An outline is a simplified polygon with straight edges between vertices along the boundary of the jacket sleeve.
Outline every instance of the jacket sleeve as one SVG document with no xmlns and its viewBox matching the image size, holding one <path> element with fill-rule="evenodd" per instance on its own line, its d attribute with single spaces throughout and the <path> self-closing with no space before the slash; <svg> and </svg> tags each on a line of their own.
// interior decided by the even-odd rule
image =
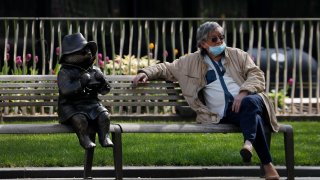
<svg viewBox="0 0 320 180">
<path fill-rule="evenodd" d="M 253 93 L 259 93 L 264 91 L 265 89 L 265 81 L 264 72 L 256 65 L 255 64 L 252 59 L 248 53 L 242 51 L 241 55 L 240 56 L 243 60 L 240 66 L 241 66 L 242 74 L 243 75 L 245 80 L 243 84 L 241 85 L 240 90 L 241 91 L 245 90 L 250 92 Z"/>
<path fill-rule="evenodd" d="M 170 81 L 177 81 L 176 77 L 178 77 L 177 74 L 178 73 L 180 72 L 179 69 L 182 65 L 181 61 L 179 58 L 171 63 L 166 62 L 157 64 L 155 65 L 144 68 L 138 71 L 138 73 L 142 72 L 146 74 L 150 80 L 155 79 L 164 79 Z"/>
</svg>

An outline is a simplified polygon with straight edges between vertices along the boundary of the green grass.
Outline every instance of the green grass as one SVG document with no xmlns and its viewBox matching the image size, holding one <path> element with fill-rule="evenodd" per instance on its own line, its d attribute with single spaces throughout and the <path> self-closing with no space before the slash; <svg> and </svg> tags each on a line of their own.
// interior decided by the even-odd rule
<svg viewBox="0 0 320 180">
<path fill-rule="evenodd" d="M 179 166 L 198 165 L 206 166 L 219 165 L 243 165 L 239 153 L 242 143 L 242 137 L 240 133 L 232 134 L 208 134 L 197 133 L 193 134 L 123 134 L 123 164 L 129 166 L 133 165 L 140 166 L 175 165 Z M 75 134 L 49 134 L 47 135 L 0 135 L 0 167 L 24 167 L 31 166 L 35 167 L 70 166 L 83 166 L 84 151 L 79 145 Z M 295 158 L 295 165 L 320 165 L 320 160 L 319 156 L 320 148 L 320 122 L 289 122 L 282 123 L 291 124 L 294 128 Z M 273 134 L 271 145 L 271 151 L 276 165 L 284 165 L 284 154 L 283 139 L 282 132 L 278 134 Z M 95 151 L 93 166 L 106 166 L 113 165 L 112 148 L 101 148 L 99 144 Z M 259 161 L 255 153 L 253 160 L 252 165 L 258 165 Z"/>
</svg>

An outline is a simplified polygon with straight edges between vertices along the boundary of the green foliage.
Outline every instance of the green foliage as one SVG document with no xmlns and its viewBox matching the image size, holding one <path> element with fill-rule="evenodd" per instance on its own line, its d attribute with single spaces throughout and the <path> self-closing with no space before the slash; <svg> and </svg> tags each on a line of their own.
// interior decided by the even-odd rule
<svg viewBox="0 0 320 180">
<path fill-rule="evenodd" d="M 2 68 L 1 73 L 0 71 L 0 75 L 7 75 L 9 71 L 9 68 L 6 63 Z"/>
<path fill-rule="evenodd" d="M 55 67 L 52 73 L 52 74 L 57 75 L 59 72 L 61 65 L 58 63 L 56 63 Z"/>
<path fill-rule="evenodd" d="M 38 73 L 38 69 L 37 69 L 30 67 L 29 70 L 30 70 L 30 74 L 33 75 L 37 75 Z"/>
<path fill-rule="evenodd" d="M 278 107 L 279 108 L 281 109 L 285 107 L 284 101 L 286 97 L 287 99 L 287 92 L 283 90 L 279 91 L 276 94 L 275 90 L 273 90 L 268 94 L 272 101 L 275 102 L 275 97 L 277 97 L 277 101 Z"/>
<path fill-rule="evenodd" d="M 16 68 L 16 70 L 12 70 L 12 74 L 15 75 L 23 75 L 23 69 L 19 68 Z"/>
</svg>

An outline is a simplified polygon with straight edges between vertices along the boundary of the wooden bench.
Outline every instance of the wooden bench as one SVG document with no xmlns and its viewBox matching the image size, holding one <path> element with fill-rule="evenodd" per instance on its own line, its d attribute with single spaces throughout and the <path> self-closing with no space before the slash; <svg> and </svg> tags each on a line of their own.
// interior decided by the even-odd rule
<svg viewBox="0 0 320 180">
<path fill-rule="evenodd" d="M 193 123 L 185 123 L 185 121 L 192 119 L 194 122 L 194 117 L 187 117 L 179 115 L 175 112 L 175 107 L 183 107 L 188 105 L 182 95 L 178 84 L 164 81 L 151 81 L 147 83 L 141 84 L 137 87 L 133 87 L 131 82 L 134 76 L 129 76 L 121 75 L 119 76 L 108 76 L 112 89 L 110 93 L 100 97 L 104 105 L 109 107 L 111 112 L 111 121 L 118 119 L 127 120 L 145 119 L 158 120 L 182 120 L 184 123 L 175 124 L 170 123 L 166 124 L 154 123 L 141 123 L 137 124 L 133 123 L 120 123 L 113 126 L 112 133 L 113 140 L 115 144 L 114 151 L 114 158 L 116 174 L 116 179 L 122 179 L 124 175 L 122 169 L 122 138 L 121 133 L 239 133 L 240 129 L 235 126 L 227 124 L 209 125 L 205 125 Z M 18 119 L 38 119 L 57 118 L 56 112 L 57 90 L 55 76 L 44 75 L 46 76 L 0 76 L 0 107 L 4 108 L 1 117 L 3 121 Z M 284 145 L 287 176 L 289 180 L 294 179 L 294 159 L 293 130 L 290 125 L 281 125 L 280 131 L 284 136 Z M 271 132 L 266 129 L 269 145 L 271 140 Z M 9 114 L 8 106 L 15 107 L 10 111 L 16 111 L 16 114 Z M 62 127 L 64 125 L 56 125 Z M 7 125 L 13 127 L 13 125 Z"/>
</svg>

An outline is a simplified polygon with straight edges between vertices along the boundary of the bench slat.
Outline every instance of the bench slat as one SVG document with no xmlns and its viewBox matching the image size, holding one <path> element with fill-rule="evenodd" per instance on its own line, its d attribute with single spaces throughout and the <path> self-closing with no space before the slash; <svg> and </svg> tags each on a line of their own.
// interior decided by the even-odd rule
<svg viewBox="0 0 320 180">
<path fill-rule="evenodd" d="M 127 90 L 129 89 L 111 89 L 110 93 L 113 94 L 122 94 L 120 93 L 127 94 L 169 94 L 167 93 L 171 94 L 174 94 L 181 93 L 181 90 L 179 89 L 130 89 L 130 91 Z"/>
<path fill-rule="evenodd" d="M 6 83 L 4 84 L 0 83 L 0 88 L 29 88 L 27 89 L 39 88 L 43 87 L 48 88 L 55 88 L 57 87 L 57 83 L 52 83 L 42 82 L 36 83 L 32 83 L 20 82 L 22 83 L 17 82 L 15 83 Z"/>
<path fill-rule="evenodd" d="M 49 102 L 51 101 L 41 102 L 37 101 L 39 102 L 32 101 L 34 102 L 0 102 L 0 107 L 7 107 L 22 106 L 57 106 L 57 101 Z"/>
<path fill-rule="evenodd" d="M 70 133 L 74 132 L 70 126 L 63 125 L 59 124 L 12 124 L 8 125 L 0 125 L 0 134 L 38 134 L 65 133 Z"/>
<path fill-rule="evenodd" d="M 103 105 L 108 106 L 184 106 L 188 105 L 187 102 L 157 102 L 153 101 L 153 102 L 148 101 L 142 102 L 115 102 L 105 101 L 107 102 L 102 102 Z M 0 103 L 0 107 L 4 107 L 21 106 L 57 106 L 57 101 L 50 102 L 48 101 L 46 102 L 2 102 Z"/>
<path fill-rule="evenodd" d="M 102 102 L 103 105 L 108 106 L 151 106 L 149 107 L 156 106 L 184 106 L 188 105 L 187 102 Z"/>
<path fill-rule="evenodd" d="M 176 83 L 167 83 L 163 81 L 159 81 L 161 82 L 153 83 L 140 84 L 139 87 L 144 87 L 161 88 L 178 88 L 180 89 L 178 84 Z M 134 88 L 132 89 L 137 88 L 131 84 L 133 83 L 114 82 L 111 82 L 110 84 L 112 88 Z"/>
<path fill-rule="evenodd" d="M 104 100 L 124 100 L 128 101 L 135 100 L 159 100 L 157 101 L 166 100 L 183 100 L 185 101 L 183 96 L 177 96 L 173 95 L 167 96 L 160 95 L 156 96 L 146 96 L 128 95 L 125 96 L 121 95 L 112 96 L 106 95 L 108 96 L 99 96 L 99 99 Z"/>
<path fill-rule="evenodd" d="M 114 101 L 118 100 L 133 101 L 142 100 L 140 101 L 147 100 L 155 100 L 159 101 L 168 100 L 181 100 L 185 101 L 183 96 L 176 96 L 172 95 L 168 96 L 146 96 L 128 95 L 124 96 L 122 95 L 112 96 L 109 95 L 105 96 L 99 96 L 99 99 L 104 100 Z M 38 99 L 39 100 L 58 100 L 58 95 L 54 94 L 56 95 L 35 95 L 29 96 L 31 95 L 12 96 L 4 95 L 6 96 L 0 96 L 0 100 L 4 101 L 19 100 L 29 100 L 33 101 Z"/>
<path fill-rule="evenodd" d="M 61 124 L 8 124 L 4 125 L 0 125 L 0 134 L 45 134 L 64 133 L 73 133 L 74 131 L 71 126 L 69 126 Z M 110 132 L 114 132 L 114 127 L 119 125 L 112 124 L 110 126 Z"/>
<path fill-rule="evenodd" d="M 1 75 L 1 82 L 16 81 L 49 81 L 47 80 L 52 81 L 57 80 L 57 76 L 55 75 Z"/>
<path fill-rule="evenodd" d="M 43 94 L 58 93 L 58 89 L 0 89 L 0 94 Z"/>
<path fill-rule="evenodd" d="M 4 101 L 17 100 L 31 100 L 33 101 L 38 100 L 42 99 L 40 100 L 58 100 L 58 96 L 57 94 L 53 95 L 34 95 L 30 96 L 30 94 L 26 95 L 16 96 L 7 96 L 9 95 L 0 96 L 0 100 Z"/>
<path fill-rule="evenodd" d="M 237 132 L 241 132 L 240 128 L 230 124 L 207 124 L 209 125 L 201 124 L 145 124 L 125 123 L 121 123 L 119 124 L 121 128 L 123 133 L 224 133 Z"/>
</svg>

